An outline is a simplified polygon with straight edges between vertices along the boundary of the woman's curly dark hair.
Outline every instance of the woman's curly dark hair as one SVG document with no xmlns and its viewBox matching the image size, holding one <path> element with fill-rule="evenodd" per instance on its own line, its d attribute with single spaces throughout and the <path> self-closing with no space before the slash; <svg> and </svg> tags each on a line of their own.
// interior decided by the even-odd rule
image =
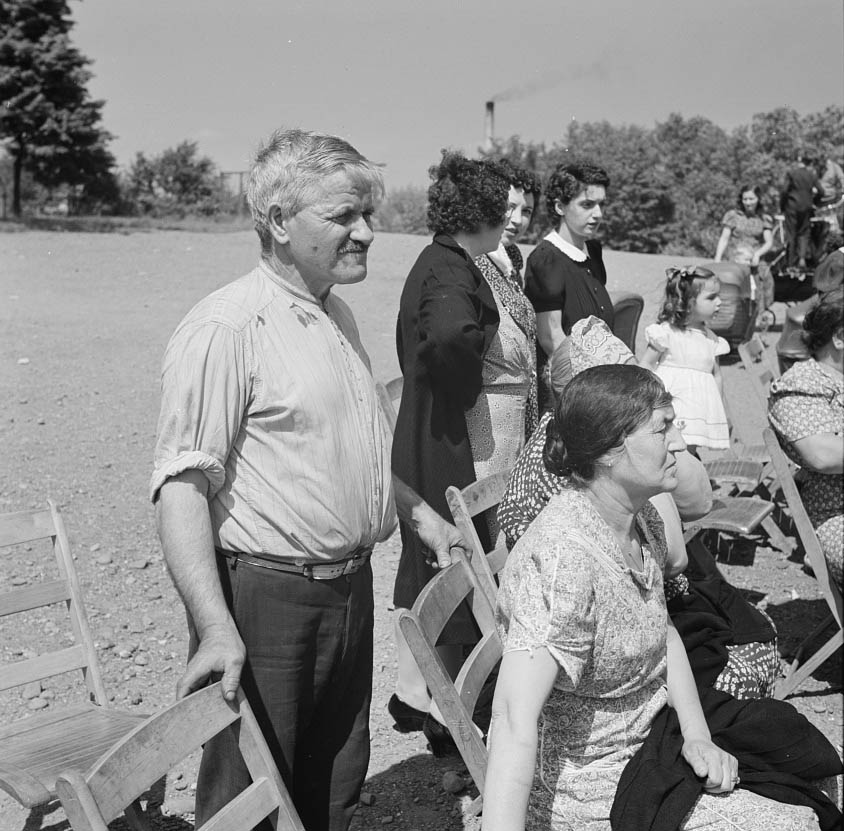
<svg viewBox="0 0 844 831">
<path fill-rule="evenodd" d="M 657 318 L 658 322 L 666 321 L 677 328 L 684 329 L 687 325 L 694 301 L 707 281 L 715 278 L 715 274 L 708 269 L 698 266 L 688 266 L 681 268 L 671 267 L 665 270 L 667 279 L 664 293 L 663 304 Z"/>
<path fill-rule="evenodd" d="M 509 180 L 507 171 L 496 162 L 471 160 L 456 151 L 442 150 L 442 161 L 428 170 L 433 181 L 428 190 L 427 225 L 433 233 L 453 234 L 457 232 L 477 233 L 484 227 L 491 227 L 502 224 L 505 220 L 509 191 Z"/>
<path fill-rule="evenodd" d="M 496 161 L 506 173 L 511 187 L 522 189 L 527 194 L 532 194 L 537 201 L 541 193 L 541 185 L 539 177 L 534 173 L 528 169 L 517 166 L 508 160 L 503 158 Z"/>
<path fill-rule="evenodd" d="M 755 216 L 762 217 L 764 213 L 761 188 L 757 185 L 745 185 L 739 190 L 736 201 L 737 209 L 742 213 L 746 213 L 742 199 L 744 193 L 749 192 L 753 192 L 758 200 L 755 212 Z"/>
<path fill-rule="evenodd" d="M 606 453 L 621 446 L 625 438 L 648 421 L 655 410 L 671 405 L 672 399 L 659 378 L 652 372 L 639 366 L 627 365 L 603 365 L 589 368 L 576 375 L 564 389 L 547 428 L 543 459 L 546 469 L 556 475 L 569 477 L 575 486 L 583 487 L 595 479 L 597 462 Z"/>
<path fill-rule="evenodd" d="M 563 162 L 557 166 L 551 175 L 545 188 L 546 210 L 548 217 L 558 217 L 556 210 L 556 201 L 565 205 L 592 184 L 608 188 L 610 183 L 609 175 L 605 169 L 588 160 Z"/>
<path fill-rule="evenodd" d="M 819 302 L 804 316 L 802 337 L 811 354 L 814 354 L 829 343 L 834 335 L 841 332 L 844 327 L 844 286 L 839 286 L 819 296 Z"/>
</svg>

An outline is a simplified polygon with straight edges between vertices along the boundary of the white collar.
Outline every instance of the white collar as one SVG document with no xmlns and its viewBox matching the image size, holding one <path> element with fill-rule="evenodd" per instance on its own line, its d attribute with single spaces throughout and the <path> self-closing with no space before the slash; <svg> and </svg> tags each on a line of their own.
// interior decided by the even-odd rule
<svg viewBox="0 0 844 831">
<path fill-rule="evenodd" d="M 583 262 L 587 260 L 588 256 L 585 250 L 579 249 L 571 243 L 561 237 L 557 230 L 552 230 L 544 239 L 553 245 L 576 262 Z"/>
<path fill-rule="evenodd" d="M 486 253 L 488 257 L 507 277 L 513 272 L 514 268 L 512 262 L 503 245 L 499 244 L 499 247 L 494 251 Z"/>
</svg>

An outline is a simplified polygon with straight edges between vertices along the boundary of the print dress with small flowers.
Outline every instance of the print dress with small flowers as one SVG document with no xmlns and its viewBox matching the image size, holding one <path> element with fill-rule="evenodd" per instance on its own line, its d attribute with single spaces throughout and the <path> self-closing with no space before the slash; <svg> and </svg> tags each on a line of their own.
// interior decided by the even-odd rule
<svg viewBox="0 0 844 831">
<path fill-rule="evenodd" d="M 659 711 L 668 703 L 665 683 L 667 615 L 662 578 L 666 555 L 664 530 L 657 512 L 648 502 L 637 517 L 643 557 L 643 571 L 634 571 L 626 565 L 612 532 L 582 492 L 569 489 L 553 497 L 514 547 L 502 572 L 496 612 L 505 652 L 546 648 L 561 669 L 541 713 L 535 774 L 528 809 L 525 831 L 610 831 L 610 812 L 623 768 L 640 747 Z M 741 789 L 728 795 L 702 794 L 681 826 L 682 831 L 801 831 L 819 828 L 811 808 L 775 802 Z M 488 742 L 495 743 L 495 721 Z"/>
</svg>

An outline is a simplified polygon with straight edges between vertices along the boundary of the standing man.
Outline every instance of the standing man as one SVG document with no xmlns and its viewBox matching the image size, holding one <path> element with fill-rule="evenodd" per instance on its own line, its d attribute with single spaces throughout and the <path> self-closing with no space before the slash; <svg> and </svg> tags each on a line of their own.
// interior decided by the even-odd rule
<svg viewBox="0 0 844 831">
<path fill-rule="evenodd" d="M 179 325 L 166 350 L 162 376 L 162 401 L 151 488 L 165 558 L 194 628 L 191 657 L 176 692 L 181 697 L 219 675 L 228 700 L 242 684 L 308 831 L 344 831 L 352 820 L 368 765 L 373 646 L 372 547 L 395 530 L 395 505 L 444 566 L 452 547 L 463 547 L 457 531 L 390 474 L 390 433 L 377 401 L 369 362 L 349 307 L 331 293 L 332 286 L 361 282 L 367 275 L 367 251 L 374 239 L 370 218 L 384 187 L 379 169 L 341 138 L 298 130 L 276 131 L 257 155 L 250 173 L 247 195 L 261 245 L 261 261 L 253 271 L 201 300 Z M 199 826 L 250 782 L 231 733 L 225 733 L 205 746 L 198 779 L 196 821 Z"/>
<path fill-rule="evenodd" d="M 785 218 L 786 254 L 786 267 L 791 270 L 804 271 L 808 265 L 811 225 L 811 218 L 814 212 L 814 205 L 824 194 L 814 167 L 814 155 L 802 150 L 798 157 L 797 166 L 788 171 L 784 185 L 780 195 L 780 208 Z"/>
</svg>

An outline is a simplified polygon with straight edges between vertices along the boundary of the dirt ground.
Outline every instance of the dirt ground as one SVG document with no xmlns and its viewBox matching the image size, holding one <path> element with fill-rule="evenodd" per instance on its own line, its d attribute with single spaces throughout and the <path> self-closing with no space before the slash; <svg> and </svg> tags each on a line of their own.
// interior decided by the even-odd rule
<svg viewBox="0 0 844 831">
<path fill-rule="evenodd" d="M 49 497 L 61 507 L 78 566 L 107 687 L 116 706 L 149 713 L 169 703 L 186 657 L 184 613 L 164 569 L 147 492 L 158 407 L 159 366 L 166 341 L 180 319 L 197 299 L 253 267 L 258 243 L 252 233 L 197 234 L 170 232 L 95 235 L 30 232 L 0 235 L 0 512 L 42 507 Z M 434 760 L 422 735 L 395 733 L 385 708 L 394 684 L 391 590 L 400 547 L 395 536 L 375 553 L 376 629 L 371 761 L 365 801 L 355 818 L 354 829 L 384 827 L 425 831 L 471 828 L 463 813 L 474 792 L 458 759 Z M 724 550 L 722 565 L 727 576 L 775 619 L 784 656 L 823 616 L 824 606 L 813 580 L 802 572 L 799 554 L 787 558 L 758 538 Z M 403 279 L 425 239 L 398 235 L 380 235 L 371 253 L 368 280 L 340 291 L 355 311 L 377 377 L 386 380 L 397 375 L 393 327 Z M 825 664 L 791 701 L 842 750 L 841 652 Z M 654 320 L 666 265 L 678 263 L 673 258 L 607 253 L 611 291 L 637 291 L 647 299 L 642 325 Z M 0 626 L 0 665 L 36 652 L 38 642 L 62 643 L 67 627 L 61 618 L 33 612 L 24 624 Z M 163 803 L 161 828 L 190 830 L 196 758 L 189 757 L 151 795 L 153 803 Z M 56 705 L 81 691 L 58 678 L 38 689 L 0 694 L 0 723 Z M 0 794 L 0 831 L 63 831 L 69 827 L 58 804 L 31 814 Z M 724 376 L 735 416 L 746 438 L 756 437 L 764 423 L 741 368 L 727 364 Z M 41 550 L 15 550 L 0 570 L 0 591 L 30 582 L 49 570 Z M 443 789 L 443 775 L 452 771 L 467 778 L 467 789 L 456 795 Z M 772 349 L 777 334 L 766 335 Z"/>
</svg>

